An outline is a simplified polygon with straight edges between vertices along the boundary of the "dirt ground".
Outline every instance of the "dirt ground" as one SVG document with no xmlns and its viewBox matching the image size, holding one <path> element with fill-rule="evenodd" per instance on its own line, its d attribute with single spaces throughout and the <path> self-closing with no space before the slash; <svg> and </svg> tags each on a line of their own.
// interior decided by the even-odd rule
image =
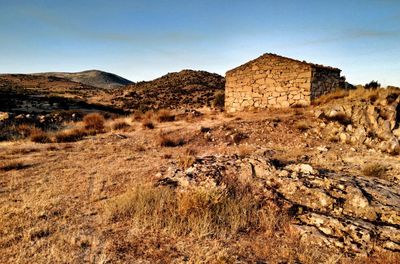
<svg viewBox="0 0 400 264">
<path fill-rule="evenodd" d="M 321 138 L 313 132 L 313 128 L 319 126 L 320 121 L 315 118 L 311 109 L 272 110 L 231 115 L 206 110 L 203 116 L 162 123 L 155 122 L 155 129 L 145 129 L 140 122 L 126 118 L 131 127 L 125 131 L 121 130 L 90 136 L 81 141 L 70 143 L 37 144 L 26 140 L 0 143 L 0 165 L 17 165 L 13 168 L 0 170 L 0 263 L 7 263 L 155 263 L 200 263 L 231 263 L 230 256 L 243 262 L 262 262 L 268 252 L 262 250 L 264 241 L 260 235 L 255 242 L 251 234 L 219 240 L 187 236 L 177 237 L 159 232 L 134 229 L 129 220 L 110 222 L 105 215 L 105 208 L 108 201 L 134 187 L 153 181 L 158 173 L 168 170 L 169 166 L 178 162 L 181 156 L 189 150 L 199 156 L 211 154 L 223 154 L 259 151 L 266 151 L 275 159 L 307 162 L 318 168 L 361 176 L 361 166 L 373 162 L 388 164 L 388 177 L 400 176 L 400 157 L 383 154 L 363 147 L 358 148 Z M 182 138 L 185 144 L 177 147 L 164 147 L 159 144 L 160 133 Z M 297 124 L 305 120 L 310 127 L 304 129 Z"/>
</svg>

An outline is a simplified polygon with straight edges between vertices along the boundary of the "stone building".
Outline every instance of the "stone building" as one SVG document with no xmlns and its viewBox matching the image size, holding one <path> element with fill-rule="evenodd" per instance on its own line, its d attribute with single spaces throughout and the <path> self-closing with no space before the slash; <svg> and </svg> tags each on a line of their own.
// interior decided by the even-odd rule
<svg viewBox="0 0 400 264">
<path fill-rule="evenodd" d="M 250 109 L 273 107 L 287 107 L 295 105 L 309 105 L 313 99 L 332 91 L 338 88 L 340 84 L 340 69 L 305 62 L 267 53 L 258 58 L 231 70 L 226 73 L 225 100 L 225 111 L 232 112 Z"/>
</svg>

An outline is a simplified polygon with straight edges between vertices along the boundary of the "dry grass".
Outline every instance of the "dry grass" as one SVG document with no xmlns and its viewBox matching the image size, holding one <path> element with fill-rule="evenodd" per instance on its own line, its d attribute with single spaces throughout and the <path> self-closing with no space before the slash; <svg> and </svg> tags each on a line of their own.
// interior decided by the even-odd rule
<svg viewBox="0 0 400 264">
<path fill-rule="evenodd" d="M 19 134 L 20 134 L 22 138 L 25 138 L 31 136 L 31 134 L 37 132 L 39 129 L 36 127 L 32 125 L 24 124 L 20 124 L 22 125 L 17 126 L 17 130 Z"/>
<path fill-rule="evenodd" d="M 33 131 L 30 136 L 30 139 L 32 142 L 45 144 L 46 143 L 50 143 L 52 142 L 51 138 L 49 134 L 43 131 L 38 129 Z"/>
<path fill-rule="evenodd" d="M 147 119 L 143 119 L 142 122 L 142 127 L 146 129 L 154 129 L 155 127 L 154 123 L 149 119 L 145 118 Z"/>
<path fill-rule="evenodd" d="M 131 119 L 133 122 L 142 120 L 143 116 L 143 113 L 139 111 L 135 111 L 131 116 Z"/>
<path fill-rule="evenodd" d="M 95 130 L 100 131 L 104 129 L 104 125 L 105 121 L 104 116 L 98 113 L 92 113 L 87 115 L 83 118 L 83 120 L 85 129 L 90 130 Z"/>
<path fill-rule="evenodd" d="M 74 129 L 70 130 L 62 131 L 57 132 L 54 136 L 55 138 L 55 142 L 60 143 L 75 142 L 81 140 L 86 136 L 88 135 L 88 132 L 86 130 L 80 129 Z"/>
<path fill-rule="evenodd" d="M 362 173 L 364 176 L 371 177 L 381 178 L 385 178 L 385 176 L 387 168 L 386 166 L 379 163 L 373 163 L 369 164 L 366 164 L 362 169 Z"/>
<path fill-rule="evenodd" d="M 183 150 L 183 154 L 179 156 L 178 163 L 179 167 L 183 169 L 186 169 L 192 166 L 196 160 L 195 154 L 196 156 L 197 152 L 197 151 L 191 148 L 187 148 L 184 152 Z"/>
<path fill-rule="evenodd" d="M 115 121 L 115 122 L 111 124 L 111 128 L 114 130 L 123 130 L 125 131 L 132 127 L 125 121 L 123 120 L 119 120 Z"/>
<path fill-rule="evenodd" d="M 182 146 L 186 143 L 184 139 L 181 137 L 180 136 L 163 134 L 161 133 L 158 140 L 160 146 L 163 147 L 175 147 Z"/>
<path fill-rule="evenodd" d="M 312 101 L 312 104 L 315 105 L 319 105 L 326 104 L 331 101 L 336 99 L 343 98 L 349 96 L 349 92 L 348 90 L 338 89 L 333 92 L 323 95 Z"/>
<path fill-rule="evenodd" d="M 171 111 L 166 109 L 163 109 L 157 112 L 157 120 L 160 122 L 170 122 L 175 121 L 175 116 Z"/>
<path fill-rule="evenodd" d="M 261 201 L 254 196 L 247 186 L 238 186 L 237 181 L 234 185 L 221 188 L 214 185 L 199 186 L 177 191 L 165 187 L 139 186 L 114 199 L 108 203 L 106 208 L 108 219 L 115 221 L 125 218 L 131 218 L 138 228 L 150 229 L 156 232 L 160 230 L 176 235 L 193 235 L 199 237 L 208 236 L 216 238 L 223 238 L 245 232 L 258 231 L 271 231 L 282 223 L 277 222 L 277 215 L 267 207 L 262 205 Z"/>
</svg>

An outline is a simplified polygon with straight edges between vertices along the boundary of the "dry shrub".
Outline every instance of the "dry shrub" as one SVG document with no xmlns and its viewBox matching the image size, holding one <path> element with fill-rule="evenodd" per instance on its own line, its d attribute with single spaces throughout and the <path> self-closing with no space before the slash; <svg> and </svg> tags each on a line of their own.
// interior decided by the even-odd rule
<svg viewBox="0 0 400 264">
<path fill-rule="evenodd" d="M 175 121 L 175 115 L 170 112 L 172 111 L 165 109 L 161 109 L 157 114 L 157 120 L 160 122 L 170 122 Z"/>
<path fill-rule="evenodd" d="M 30 138 L 31 141 L 37 143 L 43 143 L 41 144 L 47 143 L 51 143 L 52 141 L 48 133 L 45 132 L 39 129 L 35 130 L 31 133 Z"/>
<path fill-rule="evenodd" d="M 86 136 L 88 135 L 87 131 L 80 129 L 72 129 L 74 130 L 61 131 L 56 133 L 55 136 L 55 140 L 57 143 L 74 142 L 81 140 Z"/>
<path fill-rule="evenodd" d="M 122 120 L 117 120 L 119 121 L 115 121 L 111 126 L 113 130 L 128 130 L 131 126 L 126 122 Z"/>
<path fill-rule="evenodd" d="M 187 148 L 179 158 L 178 161 L 179 168 L 186 169 L 192 166 L 196 160 L 195 154 L 196 156 L 197 152 L 197 151 L 191 148 Z"/>
<path fill-rule="evenodd" d="M 139 111 L 136 111 L 132 114 L 131 119 L 133 122 L 142 120 L 143 116 L 143 113 Z"/>
<path fill-rule="evenodd" d="M 366 164 L 362 169 L 362 173 L 364 176 L 381 178 L 385 178 L 385 176 L 387 168 L 386 166 L 379 163 L 372 163 L 370 164 Z"/>
<path fill-rule="evenodd" d="M 40 129 L 32 125 L 24 124 L 22 124 L 17 127 L 17 132 L 24 138 L 28 137 L 33 133 L 38 131 Z"/>
<path fill-rule="evenodd" d="M 346 97 L 349 96 L 349 91 L 341 89 L 338 89 L 332 92 L 321 96 L 314 100 L 313 100 L 312 104 L 315 105 L 320 105 L 325 104 L 333 100 Z"/>
<path fill-rule="evenodd" d="M 246 186 L 240 188 L 224 185 L 223 187 L 205 183 L 204 185 L 189 187 L 183 190 L 175 190 L 165 187 L 139 186 L 112 200 L 106 207 L 109 219 L 114 221 L 124 217 L 132 218 L 137 227 L 156 231 L 163 230 L 178 235 L 192 234 L 196 236 L 226 237 L 245 232 L 269 230 L 273 232 L 279 224 L 276 221 L 276 214 L 268 209 Z"/>
<path fill-rule="evenodd" d="M 363 87 L 357 87 L 359 88 L 350 91 L 349 94 L 349 98 L 354 100 L 361 100 L 366 99 L 372 102 L 373 103 L 379 98 L 381 94 L 383 94 L 387 92 L 389 92 L 389 90 L 383 89 L 366 89 Z"/>
<path fill-rule="evenodd" d="M 155 127 L 154 123 L 149 119 L 145 118 L 147 119 L 142 120 L 142 127 L 148 129 L 154 129 Z"/>
<path fill-rule="evenodd" d="M 182 137 L 170 135 L 164 134 L 160 134 L 159 139 L 159 145 L 163 147 L 175 147 L 182 146 L 185 144 L 185 140 Z"/>
<path fill-rule="evenodd" d="M 105 121 L 104 116 L 98 113 L 92 113 L 87 115 L 83 118 L 83 120 L 85 129 L 92 130 L 100 131 L 104 129 L 104 125 Z"/>
<path fill-rule="evenodd" d="M 212 103 L 212 106 L 216 108 L 222 109 L 224 108 L 225 100 L 225 92 L 223 91 L 218 91 L 215 93 L 215 97 Z"/>
</svg>

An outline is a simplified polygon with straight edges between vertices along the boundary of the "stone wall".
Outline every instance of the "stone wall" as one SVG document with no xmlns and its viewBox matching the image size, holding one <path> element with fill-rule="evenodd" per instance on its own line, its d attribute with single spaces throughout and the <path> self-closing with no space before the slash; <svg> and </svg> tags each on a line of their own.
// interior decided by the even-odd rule
<svg viewBox="0 0 400 264">
<path fill-rule="evenodd" d="M 312 100 L 322 95 L 333 91 L 339 88 L 340 86 L 340 70 L 333 69 L 320 67 L 313 67 L 313 72 L 312 77 L 313 75 L 311 86 L 311 100 Z"/>
<path fill-rule="evenodd" d="M 339 86 L 340 70 L 333 68 L 324 67 L 279 56 L 272 54 L 266 54 L 258 58 L 232 70 L 226 72 L 225 99 L 225 107 L 226 111 L 231 112 L 261 108 L 273 107 L 278 108 L 287 107 L 295 105 L 309 105 L 311 100 L 322 94 L 332 90 Z"/>
</svg>

